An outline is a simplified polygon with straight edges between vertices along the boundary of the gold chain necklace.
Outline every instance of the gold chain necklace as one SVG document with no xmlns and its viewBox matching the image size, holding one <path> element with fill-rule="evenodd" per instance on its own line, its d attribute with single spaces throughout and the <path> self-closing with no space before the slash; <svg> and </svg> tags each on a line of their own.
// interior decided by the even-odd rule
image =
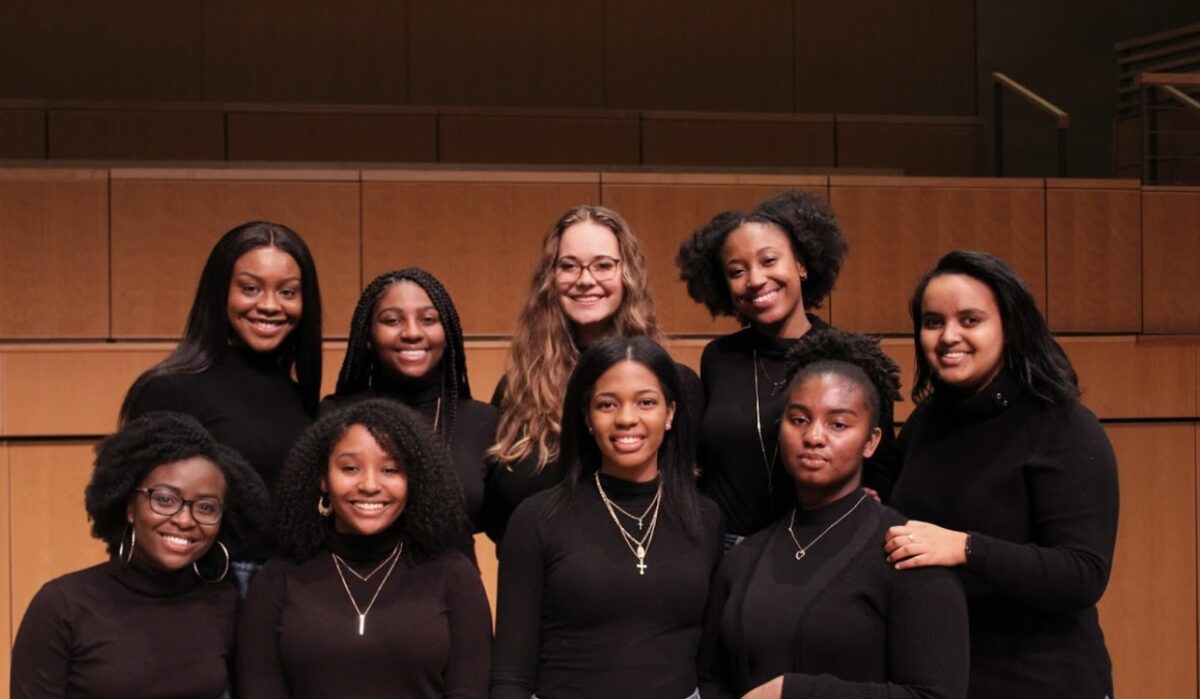
<svg viewBox="0 0 1200 699">
<path fill-rule="evenodd" d="M 393 557 L 397 555 L 400 549 L 399 544 L 377 567 L 365 576 L 360 574 L 351 567 L 346 561 L 336 554 L 332 554 L 335 560 L 347 569 L 353 575 L 360 580 L 364 582 L 368 581 L 385 566 L 391 561 Z"/>
<path fill-rule="evenodd" d="M 436 433 L 438 429 L 439 422 L 441 410 L 442 399 L 439 395 L 436 405 L 435 410 L 435 415 L 433 421 L 433 431 Z"/>
<path fill-rule="evenodd" d="M 791 520 L 789 524 L 788 531 L 797 548 L 795 559 L 798 561 L 802 560 L 807 554 L 807 550 L 810 548 L 833 528 L 854 512 L 867 496 L 865 492 L 856 504 L 819 534 L 805 546 L 801 545 L 793 530 L 796 513 L 798 508 L 794 508 L 791 516 Z"/>
<path fill-rule="evenodd" d="M 367 606 L 365 610 L 360 609 L 347 583 L 339 563 L 340 559 L 337 555 L 332 554 L 336 570 L 346 593 L 358 616 L 358 635 L 364 635 L 366 618 L 395 567 L 402 552 L 403 542 L 401 542 L 393 555 L 391 564 Z"/>
<path fill-rule="evenodd" d="M 629 518 L 637 521 L 639 531 L 643 530 L 643 521 L 649 514 L 651 510 L 657 506 L 661 498 L 662 491 L 660 487 L 651 502 L 640 516 L 629 512 L 613 501 L 605 499 L 607 505 Z"/>
<path fill-rule="evenodd" d="M 610 516 L 618 528 L 623 540 L 630 551 L 638 560 L 637 567 L 640 575 L 644 575 L 647 566 L 644 562 L 655 532 L 661 505 L 662 484 L 660 479 L 655 497 L 652 502 L 653 512 L 648 530 L 640 540 L 625 530 L 614 510 L 616 504 L 609 499 L 601 484 L 599 471 L 595 471 L 594 477 L 597 488 Z"/>
<path fill-rule="evenodd" d="M 779 447 L 777 440 L 772 456 L 768 459 L 763 436 L 761 422 L 761 404 L 759 386 L 759 366 L 756 350 L 752 350 L 753 372 L 754 381 L 756 428 L 758 440 L 767 478 L 767 489 L 769 495 L 773 495 L 773 466 L 778 455 Z"/>
</svg>

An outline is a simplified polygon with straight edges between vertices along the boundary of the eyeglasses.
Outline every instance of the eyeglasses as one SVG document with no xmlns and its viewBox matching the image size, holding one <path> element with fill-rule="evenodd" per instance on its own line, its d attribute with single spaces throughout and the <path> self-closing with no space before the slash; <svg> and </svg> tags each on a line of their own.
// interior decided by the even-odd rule
<svg viewBox="0 0 1200 699">
<path fill-rule="evenodd" d="M 555 262 L 554 266 L 556 277 L 561 281 L 573 283 L 579 279 L 585 270 L 589 272 L 594 280 L 598 282 L 609 281 L 616 276 L 620 261 L 619 259 L 606 256 L 598 256 L 588 263 L 584 264 L 572 257 L 561 258 Z"/>
<path fill-rule="evenodd" d="M 168 488 L 158 487 L 154 488 L 139 488 L 134 490 L 147 496 L 151 510 L 160 515 L 170 517 L 175 515 L 181 511 L 185 505 L 189 507 L 192 518 L 198 523 L 208 525 L 220 523 L 223 512 L 223 505 L 220 499 L 213 497 L 204 497 L 193 500 L 184 499 L 179 494 Z"/>
</svg>

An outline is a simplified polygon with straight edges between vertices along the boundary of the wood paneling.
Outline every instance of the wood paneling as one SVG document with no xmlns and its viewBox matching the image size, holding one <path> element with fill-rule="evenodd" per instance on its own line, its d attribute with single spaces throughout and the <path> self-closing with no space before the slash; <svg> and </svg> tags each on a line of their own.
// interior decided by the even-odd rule
<svg viewBox="0 0 1200 699">
<path fill-rule="evenodd" d="M 1143 318 L 1144 331 L 1148 333 L 1200 333 L 1200 276 L 1195 273 L 1200 264 L 1200 189 L 1144 188 L 1142 196 L 1142 250 Z"/>
<path fill-rule="evenodd" d="M 674 262 L 681 244 L 719 212 L 730 210 L 749 210 L 767 196 L 790 186 L 806 189 L 822 195 L 826 194 L 823 177 L 768 178 L 733 184 L 728 177 L 721 177 L 720 184 L 705 176 L 661 178 L 650 175 L 613 175 L 604 177 L 603 204 L 622 213 L 636 232 L 645 251 L 660 324 L 665 332 L 679 334 L 704 333 L 725 333 L 738 329 L 736 322 L 728 318 L 712 319 L 706 308 L 690 299 Z"/>
<path fill-rule="evenodd" d="M 6 640 L 15 638 L 15 625 L 12 621 L 11 612 L 11 555 L 9 509 L 10 497 L 9 488 L 10 476 L 8 446 L 0 442 L 0 503 L 5 504 L 5 511 L 0 514 L 0 632 Z M 9 644 L 5 643 L 0 651 L 0 696 L 8 697 L 10 662 Z"/>
<path fill-rule="evenodd" d="M 791 112 L 793 108 L 793 7 L 792 0 L 745 0 L 735 3 L 712 0 L 661 0 L 651 3 L 634 0 L 606 0 L 604 22 L 607 106 L 621 108 Z M 802 109 L 815 112 L 832 111 L 825 109 Z M 568 32 L 574 38 L 581 33 Z"/>
<path fill-rule="evenodd" d="M 476 534 L 474 538 L 475 555 L 477 564 L 492 614 L 493 624 L 495 620 L 497 593 L 498 566 L 497 547 L 485 534 Z"/>
<path fill-rule="evenodd" d="M 842 167 L 898 168 L 906 175 L 975 176 L 982 174 L 984 141 L 982 120 L 972 117 L 899 117 L 838 114 L 837 119 L 837 166 Z"/>
<path fill-rule="evenodd" d="M 911 333 L 912 327 L 907 310 L 907 301 L 920 277 L 933 267 L 942 254 L 955 249 L 976 249 L 997 254 L 1014 267 L 1030 287 L 1041 308 L 1046 307 L 1044 193 L 1041 180 L 946 180 L 911 178 L 868 178 L 831 177 L 831 201 L 851 248 L 833 297 L 833 322 L 842 329 L 878 333 Z"/>
<path fill-rule="evenodd" d="M 611 115 L 597 112 L 592 115 L 573 116 L 486 114 L 449 114 L 438 116 L 438 161 L 450 163 L 474 163 L 570 165 L 635 165 L 640 163 L 639 123 L 635 113 L 618 113 Z"/>
<path fill-rule="evenodd" d="M 509 341 L 497 341 L 477 340 L 468 343 L 466 349 L 468 370 L 474 399 L 489 403 L 496 387 L 505 370 L 509 347 Z"/>
<path fill-rule="evenodd" d="M 354 181 L 268 181 L 266 177 L 287 178 L 288 171 L 278 171 L 261 178 L 241 181 L 194 179 L 127 179 L 123 171 L 113 171 L 112 204 L 113 336 L 130 338 L 179 337 L 193 299 L 199 274 L 214 243 L 228 230 L 248 220 L 269 220 L 287 225 L 304 237 L 315 259 L 322 288 L 324 328 L 335 337 L 344 332 L 359 291 L 359 189 Z M 231 172 L 158 171 L 157 177 L 231 177 Z M 357 179 L 355 171 L 314 173 L 326 179 Z M 242 175 L 256 177 L 252 171 Z"/>
<path fill-rule="evenodd" d="M 205 99 L 253 101 L 402 104 L 408 102 L 407 2 L 392 0 L 347 0 L 336 5 L 310 0 L 262 0 L 247 3 L 234 0 L 205 0 L 203 18 L 205 48 L 203 81 Z"/>
<path fill-rule="evenodd" d="M 45 112 L 39 109 L 16 109 L 2 108 L 0 112 L 0 159 L 43 159 L 47 157 L 46 142 Z"/>
<path fill-rule="evenodd" d="M 223 116 L 221 112 L 199 109 L 173 111 L 119 110 L 50 110 L 49 115 L 49 157 L 55 159 L 94 160 L 225 160 Z"/>
<path fill-rule="evenodd" d="M 833 115 L 780 115 L 776 117 L 743 114 L 646 112 L 642 120 L 643 163 L 647 165 L 800 167 L 831 167 L 835 164 Z"/>
<path fill-rule="evenodd" d="M 1046 203 L 1047 231 L 1047 319 L 1054 332 L 1140 332 L 1142 327 L 1141 196 L 1136 182 L 1122 182 L 1118 188 L 1111 185 L 1095 188 L 1094 183 L 1052 180 L 1047 182 Z"/>
<path fill-rule="evenodd" d="M 606 107 L 604 87 L 604 1 L 510 0 L 409 0 L 411 104 L 560 107 Z"/>
<path fill-rule="evenodd" d="M 101 170 L 9 170 L 0 171 L 0 300 L 0 338 L 33 338 L 40 337 L 99 338 L 108 335 L 109 308 L 108 289 L 108 174 Z"/>
<path fill-rule="evenodd" d="M 464 181 L 432 182 L 364 181 L 362 186 L 363 260 L 364 284 L 383 272 L 410 266 L 422 266 L 439 278 L 453 297 L 466 334 L 510 334 L 539 255 L 541 241 L 563 212 L 577 204 L 596 203 L 600 197 L 596 181 L 555 181 L 550 174 L 540 182 Z M 328 333 L 342 335 L 345 324 L 327 327 Z M 385 179 L 385 172 L 374 176 Z"/>
<path fill-rule="evenodd" d="M 93 565 L 107 558 L 103 544 L 90 538 L 89 527 L 83 503 L 84 488 L 90 479 L 93 460 L 91 443 L 13 444 L 8 445 L 10 484 L 7 511 L 11 536 L 10 581 L 12 631 L 14 635 L 30 599 L 44 583 L 58 576 Z"/>
<path fill-rule="evenodd" d="M 177 0 L 166 4 L 157 0 L 123 0 L 118 3 L 95 3 L 72 0 L 40 0 L 36 2 L 0 2 L 0 26 L 5 28 L 0 46 L 0 96 L 17 97 L 132 99 L 140 98 L 185 100 L 201 98 L 203 41 L 201 21 L 202 0 Z"/>
<path fill-rule="evenodd" d="M 1109 425 L 1107 429 L 1117 456 L 1120 471 L 1121 513 L 1114 564 L 1107 592 L 1099 605 L 1106 642 L 1114 664 L 1115 697 L 1196 697 L 1197 684 L 1197 629 L 1196 428 L 1193 423 L 1164 424 Z"/>
<path fill-rule="evenodd" d="M 420 162 L 435 162 L 437 158 L 437 126 L 435 113 L 355 113 L 241 112 L 233 111 L 228 114 L 228 160 L 297 161 Z"/>
<path fill-rule="evenodd" d="M 1197 344 L 1194 339 L 1141 339 L 1130 337 L 1064 338 L 1060 340 L 1079 376 L 1084 404 L 1102 419 L 1147 418 L 1193 418 L 1199 415 L 1196 390 L 1198 370 L 1196 352 Z"/>
</svg>

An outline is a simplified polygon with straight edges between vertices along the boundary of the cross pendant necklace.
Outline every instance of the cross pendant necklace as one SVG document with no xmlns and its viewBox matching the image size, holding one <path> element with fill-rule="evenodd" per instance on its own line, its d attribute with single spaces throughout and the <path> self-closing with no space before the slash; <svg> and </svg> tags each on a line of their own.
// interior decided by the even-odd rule
<svg viewBox="0 0 1200 699">
<path fill-rule="evenodd" d="M 639 545 L 637 548 L 636 553 L 638 560 L 636 566 L 639 570 L 639 575 L 644 575 L 647 567 L 644 560 L 646 552 L 643 546 Z"/>
</svg>

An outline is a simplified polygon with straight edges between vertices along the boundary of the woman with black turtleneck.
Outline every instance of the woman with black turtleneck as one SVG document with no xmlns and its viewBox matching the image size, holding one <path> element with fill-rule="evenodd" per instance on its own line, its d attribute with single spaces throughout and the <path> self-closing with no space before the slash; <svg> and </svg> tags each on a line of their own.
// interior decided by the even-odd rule
<svg viewBox="0 0 1200 699">
<path fill-rule="evenodd" d="M 364 289 L 351 320 L 348 344 L 335 393 L 321 401 L 321 415 L 367 397 L 393 399 L 420 412 L 450 449 L 454 469 L 463 492 L 467 516 L 474 531 L 480 531 L 485 482 L 492 466 L 485 453 L 495 438 L 497 411 L 493 406 L 472 399 L 467 373 L 463 334 L 457 310 L 443 285 L 431 273 L 419 268 L 408 268 L 379 275 Z"/>
<path fill-rule="evenodd" d="M 562 416 L 562 452 L 567 475 L 559 486 L 528 498 L 517 510 L 501 545 L 496 636 L 491 697 L 498 699 L 578 697 L 680 699 L 697 695 L 696 657 L 709 579 L 719 559 L 719 515 L 716 506 L 700 497 L 695 489 L 687 403 L 680 401 L 681 382 L 673 361 L 661 347 L 647 338 L 606 338 L 584 352 L 569 381 Z"/>
<path fill-rule="evenodd" d="M 282 556 L 267 563 L 254 581 L 244 607 L 238 633 L 238 683 L 242 696 L 258 699 L 348 696 L 427 699 L 487 697 L 491 628 L 487 602 L 477 570 L 453 545 L 465 525 L 460 495 L 445 454 L 423 417 L 394 401 L 371 398 L 322 416 L 296 443 L 280 477 L 276 500 L 276 534 Z"/>
</svg>

